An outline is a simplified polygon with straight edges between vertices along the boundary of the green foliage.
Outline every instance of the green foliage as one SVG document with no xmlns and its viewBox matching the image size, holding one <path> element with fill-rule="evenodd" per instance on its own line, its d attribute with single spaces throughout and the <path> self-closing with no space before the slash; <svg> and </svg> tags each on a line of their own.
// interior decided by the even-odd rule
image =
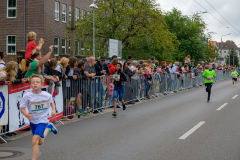
<svg viewBox="0 0 240 160">
<path fill-rule="evenodd" d="M 179 61 L 184 61 L 184 59 L 187 55 L 191 55 L 191 59 L 199 60 L 197 59 L 208 60 L 210 56 L 215 56 L 215 54 L 210 54 L 210 51 L 208 47 L 208 39 L 210 39 L 210 35 L 205 35 L 204 32 L 206 29 L 206 25 L 199 15 L 198 14 L 194 14 L 191 18 L 182 14 L 181 11 L 178 10 L 174 8 L 172 11 L 166 13 L 165 18 L 165 20 L 167 24 L 169 29 L 172 33 L 176 35 L 177 39 L 180 44 L 178 48 L 178 52 L 174 56 L 175 59 Z"/>
<path fill-rule="evenodd" d="M 231 48 L 230 52 L 229 50 L 230 55 L 230 66 L 235 65 L 235 66 L 239 66 L 239 61 L 236 50 L 234 49 L 236 48 Z M 226 58 L 226 64 L 228 64 L 229 66 L 229 54 Z"/>
<path fill-rule="evenodd" d="M 125 58 L 130 52 L 134 58 L 139 60 L 139 52 L 141 53 L 142 59 L 146 59 L 154 55 L 159 58 L 171 53 L 173 54 L 175 50 L 175 46 L 178 44 L 175 37 L 167 28 L 161 11 L 156 3 L 152 1 L 146 2 L 147 1 L 131 0 L 112 0 L 107 1 L 99 0 L 97 5 L 99 8 L 95 10 L 95 25 L 96 45 L 97 56 L 106 55 L 108 52 L 108 42 L 109 38 L 120 40 L 122 40 L 123 46 L 123 58 Z M 77 23 L 76 27 L 77 31 L 77 35 L 78 39 L 83 41 L 85 47 L 84 54 L 91 53 L 92 43 L 93 28 L 92 27 L 93 19 L 92 14 L 85 17 Z"/>
<path fill-rule="evenodd" d="M 98 0 L 98 9 L 95 9 L 95 16 L 96 58 L 103 55 L 107 56 L 108 52 L 108 42 L 109 38 L 114 39 L 121 40 L 123 44 L 123 59 L 126 59 L 128 55 L 132 55 L 134 59 L 150 59 L 153 55 L 160 61 L 164 60 L 173 62 L 175 61 L 179 61 L 183 62 L 185 57 L 189 54 L 192 59 L 199 60 L 197 59 L 207 60 L 211 57 L 215 57 L 216 55 L 208 46 L 209 35 L 204 34 L 206 29 L 206 25 L 199 15 L 197 14 L 192 15 L 192 18 L 182 15 L 181 11 L 175 9 L 163 15 L 157 3 L 152 0 L 148 1 L 142 0 Z M 88 14 L 84 17 L 80 17 L 80 19 L 76 25 L 76 34 L 79 41 L 84 44 L 84 52 L 80 51 L 85 55 L 88 55 L 92 53 L 93 19 L 93 14 Z M 67 31 L 71 31 L 69 27 Z"/>
</svg>

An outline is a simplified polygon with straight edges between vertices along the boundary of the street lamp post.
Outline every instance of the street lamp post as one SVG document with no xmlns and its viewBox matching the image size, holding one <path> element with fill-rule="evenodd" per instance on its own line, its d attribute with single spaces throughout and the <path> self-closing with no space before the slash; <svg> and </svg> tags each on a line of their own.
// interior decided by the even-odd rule
<svg viewBox="0 0 240 160">
<path fill-rule="evenodd" d="M 222 35 L 221 38 L 221 51 L 220 64 L 222 60 L 223 44 L 222 37 L 228 35 L 232 34 L 230 33 L 228 34 Z M 230 64 L 230 54 L 229 56 L 229 66 Z"/>
<path fill-rule="evenodd" d="M 94 4 L 94 1 L 96 0 L 93 0 L 93 5 L 92 3 L 89 7 L 93 9 L 93 57 L 95 57 L 95 14 L 94 10 L 98 8 L 96 4 Z"/>
</svg>

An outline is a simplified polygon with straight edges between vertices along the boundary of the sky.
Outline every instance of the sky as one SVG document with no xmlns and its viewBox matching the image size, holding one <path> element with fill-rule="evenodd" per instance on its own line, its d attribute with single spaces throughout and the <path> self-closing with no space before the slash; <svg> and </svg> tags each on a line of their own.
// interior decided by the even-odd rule
<svg viewBox="0 0 240 160">
<path fill-rule="evenodd" d="M 183 15 L 187 15 L 190 16 L 198 12 L 203 12 L 207 11 L 208 13 L 201 14 L 201 16 L 203 20 L 207 25 L 208 31 L 206 32 L 214 32 L 214 34 L 212 34 L 212 40 L 214 41 L 221 42 L 221 35 L 222 37 L 222 41 L 225 42 L 226 40 L 230 40 L 234 41 L 237 46 L 240 47 L 240 0 L 157 0 L 155 1 L 159 4 L 162 11 L 167 12 L 172 10 L 172 8 L 176 8 L 181 11 Z M 231 33 L 230 35 L 225 35 L 228 34 Z"/>
</svg>

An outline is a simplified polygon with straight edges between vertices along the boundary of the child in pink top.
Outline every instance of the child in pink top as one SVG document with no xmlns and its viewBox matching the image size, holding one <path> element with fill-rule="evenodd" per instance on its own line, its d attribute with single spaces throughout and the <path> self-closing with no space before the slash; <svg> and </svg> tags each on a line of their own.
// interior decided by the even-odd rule
<svg viewBox="0 0 240 160">
<path fill-rule="evenodd" d="M 110 80 L 110 83 L 108 87 L 109 91 L 109 106 L 111 106 L 111 103 L 113 99 L 113 95 L 114 87 L 113 85 L 114 81 L 112 77 Z"/>
</svg>

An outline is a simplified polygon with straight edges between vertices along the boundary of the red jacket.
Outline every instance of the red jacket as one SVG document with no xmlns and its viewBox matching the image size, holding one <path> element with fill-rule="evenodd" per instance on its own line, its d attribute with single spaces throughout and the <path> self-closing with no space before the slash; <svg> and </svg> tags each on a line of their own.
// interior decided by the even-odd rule
<svg viewBox="0 0 240 160">
<path fill-rule="evenodd" d="M 113 73 L 116 69 L 116 66 L 112 64 L 109 64 L 108 66 L 110 74 L 111 75 L 113 75 Z"/>
</svg>

